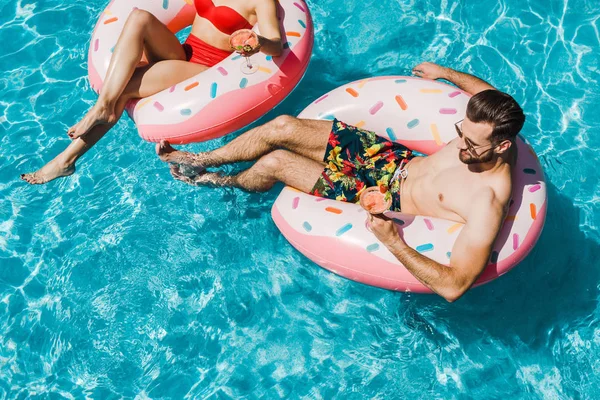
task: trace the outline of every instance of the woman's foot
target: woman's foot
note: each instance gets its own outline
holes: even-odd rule
[[[110,107],[104,104],[96,103],[80,121],[68,130],[68,135],[72,140],[83,136],[91,129],[98,124],[111,124],[115,123],[117,118],[114,112],[114,107]]]
[[[44,184],[53,180],[60,177],[68,176],[74,173],[75,169],[75,165],[65,165],[58,162],[57,159],[54,159],[39,170],[35,172],[21,175],[21,179],[31,184]]]

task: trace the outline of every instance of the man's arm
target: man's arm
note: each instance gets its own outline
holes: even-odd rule
[[[466,222],[453,247],[449,266],[442,265],[424,256],[408,246],[399,235],[393,223],[382,218],[375,218],[371,224],[372,230],[378,238],[403,265],[423,284],[450,302],[457,300],[471,287],[486,266],[490,256],[493,244],[502,225],[504,214],[504,206],[497,199],[492,190],[488,189],[474,200]]]
[[[491,89],[496,90],[496,88],[479,78],[469,74],[461,72],[429,62],[423,62],[412,69],[413,74],[423,78],[434,79],[444,79],[451,82],[469,94],[474,95],[482,91]]]

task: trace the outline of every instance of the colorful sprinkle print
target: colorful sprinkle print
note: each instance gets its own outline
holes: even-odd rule
[[[539,184],[535,184],[537,185],[534,185],[528,188],[528,191],[532,193],[533,193],[539,190],[540,188],[541,190],[541,185]]]
[[[184,116],[188,116],[191,115],[192,112],[191,109],[187,108],[180,110],[180,114]]]
[[[305,231],[310,232],[312,230],[312,226],[307,222],[305,220],[302,225],[305,230]]]
[[[395,79],[395,83],[399,84],[400,83],[405,83],[408,81],[404,79],[397,79],[396,81]]]
[[[217,92],[218,86],[216,82],[214,82],[211,84],[210,93],[210,97],[212,98],[216,98],[217,94]]]
[[[374,115],[382,108],[384,104],[382,101],[379,101],[369,109],[369,113],[372,115]]]
[[[536,205],[534,203],[530,203],[530,214],[532,219],[535,220],[535,219],[537,215]]]
[[[154,102],[153,106],[160,112],[164,111],[164,107],[161,103],[157,102]]]
[[[174,85],[169,88],[169,93],[171,93],[175,91],[176,85]]]
[[[447,231],[448,234],[452,234],[453,233],[463,226],[464,225],[460,223],[456,223],[448,228]]]
[[[443,93],[443,91],[439,89],[430,89],[424,88],[419,90],[421,91],[419,92],[426,94],[439,94]]]
[[[438,146],[439,146],[443,145],[443,141],[441,139],[437,125],[434,123],[433,122],[430,126],[430,129],[434,140]]]
[[[298,23],[303,27],[301,28],[306,28],[306,24],[301,20],[298,20]]]
[[[415,250],[420,253],[432,251],[434,249],[434,245],[431,243],[426,243],[428,244],[423,244],[416,247]]]
[[[451,257],[451,252],[447,252],[446,255],[446,256],[449,260]]]
[[[271,74],[272,70],[268,68],[261,66],[259,66],[258,69],[258,71],[263,72],[269,74]]]
[[[184,88],[185,91],[188,91],[198,86],[199,84],[200,83],[196,81],[189,85]]]
[[[367,246],[366,249],[369,252],[373,252],[378,250],[380,246],[376,243],[375,243]]]
[[[340,236],[352,229],[353,225],[350,223],[344,225],[336,231],[335,235],[339,237]]]
[[[217,70],[222,76],[227,76],[228,74],[227,70],[226,70],[222,67],[218,67]]]
[[[299,203],[300,199],[301,198],[297,196],[297,197],[294,198],[292,202],[292,209],[294,209],[294,210],[298,208]]]
[[[413,119],[407,123],[407,126],[410,130],[418,125],[419,125],[419,119]]]
[[[303,12],[306,12],[306,10],[299,4],[295,2],[293,4]]]
[[[247,78],[242,78],[240,81],[239,87],[243,89],[244,88],[247,86],[248,80]]]
[[[396,101],[402,110],[407,110],[408,107],[406,103],[402,97],[403,96],[397,95],[395,97]]]
[[[363,120],[360,121],[354,124],[354,126],[359,127],[357,128],[361,128],[367,123]]]
[[[286,32],[287,37],[288,36],[295,37],[301,37],[301,34],[299,32],[289,31],[291,32]]]
[[[386,130],[387,135],[390,140],[395,141],[397,140],[397,137],[394,131],[391,127],[388,127]]]
[[[326,95],[324,95],[315,101],[314,100],[314,104],[317,104],[328,97],[327,93]]]
[[[447,114],[445,115],[452,114],[456,114],[457,112],[458,111],[454,108],[441,108],[439,111],[440,114]]]
[[[162,5],[163,9],[167,10],[169,6],[169,0],[163,0],[163,1]]]
[[[448,97],[453,98],[461,94],[461,92],[459,91],[455,91],[450,93],[449,92]]]
[[[116,17],[112,17],[114,18],[110,18],[104,21],[104,25],[105,25],[118,21],[118,18]]]
[[[94,43],[94,50],[95,52],[98,51],[99,47],[99,39],[96,39]]]
[[[432,221],[429,219],[426,218],[423,220],[428,230],[433,231],[434,229],[434,227]]]
[[[325,211],[336,214],[342,214],[343,211],[341,209],[333,207],[329,207],[325,208]]]
[[[514,235],[513,233],[513,249],[516,251],[519,245],[519,236],[516,232]]]
[[[346,88],[346,92],[350,94],[351,96],[355,97],[355,98],[359,96],[359,93],[355,90],[351,88]]]

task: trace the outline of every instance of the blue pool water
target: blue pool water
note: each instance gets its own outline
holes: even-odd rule
[[[600,3],[593,0],[508,0],[492,1],[422,0],[310,1],[317,36],[312,63],[300,87],[262,122],[281,113],[296,114],[319,95],[346,82],[374,75],[407,74],[416,63],[429,60],[480,75],[521,102],[528,118],[523,132],[539,154],[549,181],[549,210],[545,229],[536,248],[524,262],[499,280],[473,290],[452,305],[435,296],[395,293],[354,283],[320,269],[292,248],[275,228],[268,212],[279,190],[263,194],[189,187],[173,180],[148,143],[143,142],[126,119],[80,161],[76,175],[44,186],[28,187],[18,179],[19,174],[39,168],[70,143],[65,132],[96,100],[86,81],[87,44],[93,24],[105,1],[0,0],[0,398],[257,398],[470,398],[600,398],[600,246],[598,202],[600,195],[597,156],[600,146],[600,57]],[[194,150],[210,149],[232,137],[189,147]]]

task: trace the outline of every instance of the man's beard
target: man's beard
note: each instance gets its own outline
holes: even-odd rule
[[[483,155],[479,157],[475,157],[467,151],[461,149],[459,152],[459,160],[465,164],[470,165],[482,163],[486,163],[493,160],[494,155],[493,151],[488,151]]]

